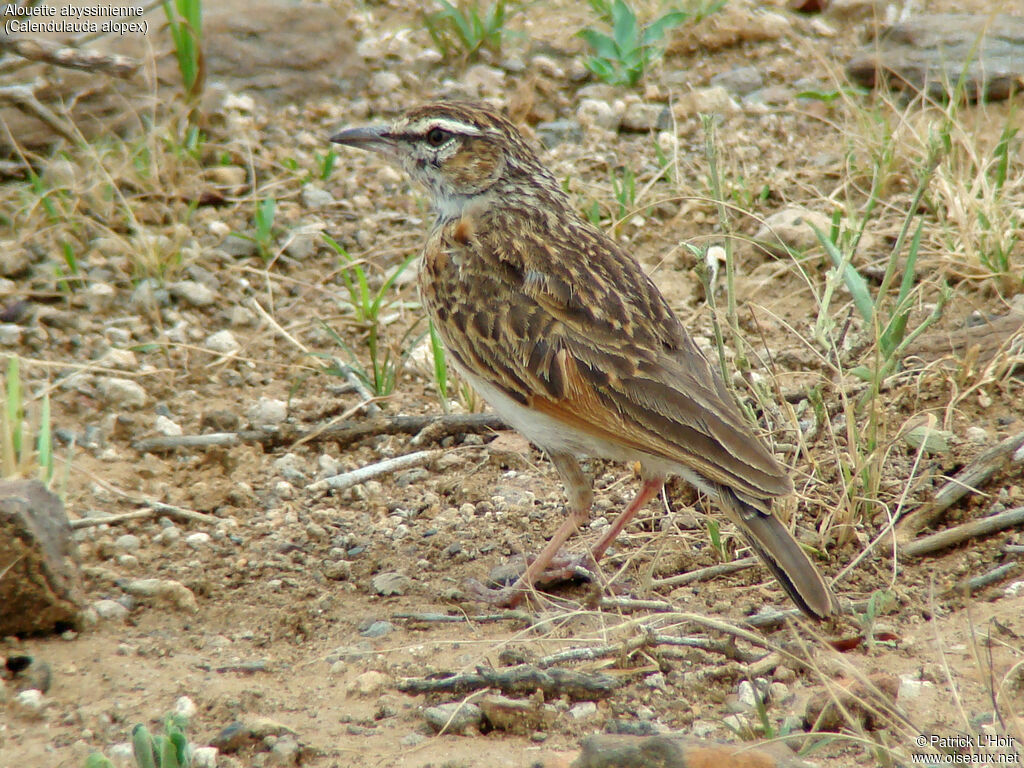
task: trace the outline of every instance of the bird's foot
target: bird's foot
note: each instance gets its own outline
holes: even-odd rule
[[[539,588],[546,588],[569,582],[595,582],[596,578],[593,570],[594,563],[588,552],[582,555],[566,556],[559,556],[553,559],[548,568],[533,578],[529,584],[524,581],[524,576],[532,560],[518,556],[494,568],[489,575],[487,586],[476,580],[469,580],[466,584],[466,588],[471,598],[493,605],[512,608],[519,604],[532,587]]]

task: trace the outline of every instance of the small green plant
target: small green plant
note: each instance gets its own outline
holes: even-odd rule
[[[163,728],[164,734],[152,735],[144,724],[136,724],[132,730],[132,743],[134,760],[136,768],[188,768],[192,763],[192,748],[184,734],[188,719],[176,714],[168,714],[164,721]],[[85,768],[113,768],[113,763],[101,753],[93,753],[86,759]]]
[[[895,598],[892,593],[886,590],[875,590],[869,597],[864,613],[855,614],[868,645],[873,645],[875,641],[875,628],[878,617],[888,611],[895,602]]]
[[[318,152],[314,153],[314,157],[317,167],[317,177],[320,181],[324,181],[328,180],[334,168],[338,155],[332,147],[327,152],[322,154]]]
[[[197,103],[202,92],[205,78],[205,67],[202,44],[202,4],[200,0],[174,0],[173,4],[168,0],[164,0],[163,7],[174,46],[175,54],[182,78],[185,101],[191,106]]]
[[[633,86],[662,54],[661,41],[668,30],[683,23],[692,17],[690,13],[677,10],[668,12],[646,25],[640,24],[633,8],[623,0],[590,0],[591,7],[602,21],[609,26],[611,34],[588,27],[578,33],[592,49],[594,55],[587,59],[586,67],[606,84]]]
[[[624,166],[619,174],[613,170],[611,174],[611,182],[614,196],[618,204],[617,220],[623,220],[628,216],[636,204],[636,176],[630,167]]]
[[[371,289],[368,277],[360,262],[350,256],[345,248],[328,235],[324,235],[324,240],[338,255],[342,261],[341,277],[349,294],[351,308],[356,322],[364,332],[364,341],[370,361],[369,369],[362,365],[350,345],[332,329],[327,327],[327,331],[338,344],[345,349],[353,363],[352,369],[376,396],[389,395],[393,390],[401,365],[411,352],[415,344],[408,343],[412,328],[400,340],[401,353],[396,361],[389,346],[384,339],[380,315],[389,292],[395,282],[416,257],[413,253],[391,271],[376,290]],[[337,367],[332,365],[328,367],[327,373],[338,373]]]
[[[719,525],[714,519],[708,518],[706,522],[709,539],[710,543],[720,562],[728,562],[728,557],[724,542],[721,537]]]
[[[276,206],[276,200],[272,198],[266,198],[257,202],[253,216],[253,225],[252,234],[232,232],[231,236],[247,240],[256,244],[258,252],[262,260],[267,263],[274,259],[275,252],[274,225]]]
[[[424,14],[424,22],[439,51],[446,57],[457,51],[467,59],[475,57],[484,49],[494,52],[500,51],[503,40],[508,33],[505,29],[508,13],[505,0],[497,0],[491,5],[484,7],[479,0],[460,0],[456,6],[446,0],[438,0],[441,10]]]
[[[7,359],[6,375],[0,382],[0,399],[2,403],[0,410],[0,477],[29,477],[34,475],[45,484],[50,484],[54,473],[54,459],[52,447],[50,402],[48,395],[44,395],[40,404],[35,442],[26,431],[26,412],[21,383],[19,357],[12,356]]]
[[[445,348],[433,322],[429,320],[429,333],[434,371],[434,377],[442,407],[445,412],[449,411],[448,398],[448,377]]]

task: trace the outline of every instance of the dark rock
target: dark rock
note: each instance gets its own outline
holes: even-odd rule
[[[964,73],[964,96],[970,100],[1007,98],[1024,73],[1024,18],[1006,15],[976,14],[931,14],[913,18],[885,29],[853,56],[847,66],[851,78],[865,87],[874,87],[882,80],[894,87],[926,92],[930,98],[946,98]]]
[[[38,482],[29,480],[0,481],[0,635],[12,635],[46,633],[78,626],[85,599],[77,550],[61,501]]]

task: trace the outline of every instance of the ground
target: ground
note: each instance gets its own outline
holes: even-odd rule
[[[583,736],[632,724],[739,743],[796,730],[809,699],[868,678],[899,698],[872,697],[867,719],[849,705],[829,734],[793,740],[794,749],[817,744],[807,760],[838,766],[909,762],[916,734],[1005,733],[1024,740],[1024,612],[1018,528],[895,563],[889,520],[920,506],[979,453],[1024,429],[1020,350],[1005,333],[987,348],[981,335],[1019,307],[1023,200],[1019,103],[925,106],[900,94],[865,93],[848,87],[842,66],[884,7],[842,2],[820,17],[730,0],[724,11],[671,33],[665,57],[634,87],[602,85],[586,72],[579,28],[596,23],[589,7],[528,4],[510,18],[503,48],[474,60],[438,54],[415,3],[268,6],[267,14],[319,13],[349,67],[304,101],[279,81],[251,97],[244,72],[220,70],[202,106],[206,144],[191,152],[179,142],[183,123],[157,112],[148,132],[128,132],[37,160],[55,215],[29,183],[4,184],[6,248],[27,255],[0,292],[21,331],[4,352],[18,355],[32,414],[48,391],[59,442],[55,483],[72,520],[151,509],[153,500],[214,517],[206,523],[171,511],[77,530],[90,605],[112,599],[125,608],[62,636],[7,638],[0,655],[30,655],[53,671],[40,719],[14,714],[0,724],[3,764],[81,766],[88,754],[126,741],[135,722],[154,728],[183,695],[196,704],[187,736],[201,747],[234,721],[267,718],[275,735],[220,758],[219,766],[259,765],[295,759],[308,766],[568,766]],[[405,678],[545,661],[555,651],[628,643],[646,632],[723,641],[731,637],[692,621],[692,613],[740,627],[764,608],[789,609],[782,592],[759,566],[673,589],[657,581],[748,554],[712,507],[680,483],[629,526],[602,567],[603,590],[583,584],[556,587],[509,616],[466,600],[463,585],[520,553],[538,551],[563,516],[563,490],[544,455],[511,433],[487,431],[443,437],[380,433],[352,442],[316,432],[325,423],[487,410],[451,373],[442,399],[415,289],[414,265],[383,284],[423,242],[431,219],[424,196],[376,157],[345,150],[328,166],[326,137],[342,126],[388,120],[406,105],[450,96],[485,98],[508,110],[538,148],[554,120],[578,120],[541,155],[574,198],[637,257],[712,360],[719,360],[711,310],[694,251],[725,242],[716,196],[729,205],[741,356],[729,326],[725,264],[713,288],[726,356],[738,393],[795,476],[797,495],[778,504],[852,612],[827,626],[775,623],[736,644],[742,655],[656,644],[559,666],[610,673],[622,685],[591,712],[555,695],[555,721],[520,735],[498,728],[434,736],[421,711],[460,695],[407,695],[394,687]],[[941,316],[906,349],[875,395],[852,368],[881,366],[874,337],[812,237],[806,257],[752,245],[765,219],[791,204],[832,217],[850,232],[868,217],[853,264],[877,293],[909,210],[924,224],[909,303],[911,331],[943,303]],[[932,526],[944,528],[1024,505],[1019,457],[957,503]],[[638,487],[630,467],[593,461],[595,521],[570,544],[581,552]],[[307,489],[316,479],[439,446],[446,455],[335,493]],[[393,385],[367,406],[366,387],[322,370],[333,359],[372,371],[371,341],[379,331],[381,368],[399,362]],[[139,442],[177,431],[187,434],[250,430],[238,445],[164,450]],[[710,88],[712,76],[750,65],[768,90],[752,97]],[[195,598],[173,602],[132,595],[128,581],[151,578],[180,582]],[[738,698],[743,681],[779,684],[762,717]],[[359,270],[383,297],[376,320],[348,288]],[[957,584],[1007,563],[1001,579],[966,596]],[[721,189],[709,181],[708,131],[697,112],[716,112],[712,145]],[[275,201],[272,232],[262,240],[253,213],[266,199]],[[913,194],[934,146],[944,147],[920,201]],[[897,277],[880,311],[891,312],[910,244],[896,253]],[[994,183],[1000,136],[1010,136],[1004,182]],[[287,727],[302,751],[266,752]],[[120,396],[114,378],[140,384],[144,401]],[[406,618],[411,613],[473,617],[459,624]],[[627,597],[669,600],[672,610],[631,605]],[[749,661],[774,647],[804,658]],[[270,438],[277,430],[311,431],[302,441]],[[634,113],[635,131],[601,122]],[[1000,246],[1010,254],[1008,268],[991,267]],[[77,263],[62,261],[62,243],[71,244]]]

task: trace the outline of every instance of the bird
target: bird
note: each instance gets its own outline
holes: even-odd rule
[[[772,510],[773,500],[794,492],[791,477],[748,422],[720,372],[708,361],[650,277],[624,248],[578,213],[568,195],[515,125],[498,111],[474,102],[442,101],[408,108],[387,124],[345,128],[329,138],[332,143],[374,152],[401,168],[428,193],[435,218],[424,247],[418,277],[421,300],[454,367],[501,418],[547,454],[567,494],[567,517],[514,583],[488,596],[498,604],[515,606],[552,565],[564,544],[588,520],[594,496],[579,459],[590,456],[639,466],[642,483],[636,495],[589,551],[596,563],[637,512],[659,494],[669,476],[679,476],[715,500],[796,605],[811,619],[826,619],[838,610],[835,595],[810,559]]]

